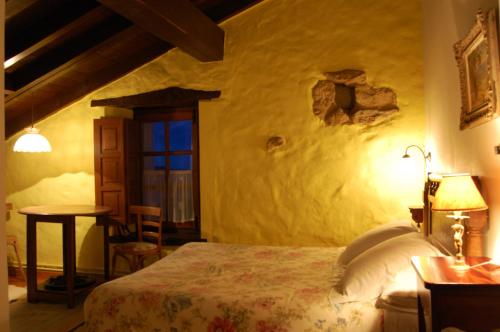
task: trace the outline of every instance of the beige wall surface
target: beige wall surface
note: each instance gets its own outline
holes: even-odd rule
[[[7,141],[7,197],[18,208],[34,204],[94,203],[92,119],[103,115],[103,110],[89,108],[90,100],[139,93],[173,86],[222,91],[220,99],[200,103],[201,187],[202,235],[212,241],[280,245],[344,245],[370,227],[408,216],[407,206],[420,199],[422,172],[410,175],[402,170],[400,162],[404,147],[410,144],[423,144],[425,118],[423,108],[421,28],[420,1],[397,1],[267,0],[221,24],[226,33],[224,61],[203,64],[176,49],[86,97],[38,124],[53,146],[53,153],[41,155],[14,154],[10,151],[17,136]],[[400,113],[374,125],[326,126],[312,112],[311,88],[323,77],[322,73],[348,68],[365,70],[370,85],[393,88],[397,94]],[[101,265],[101,234],[91,220],[81,219],[77,221],[78,264],[81,268],[98,269]],[[45,265],[60,265],[61,232],[56,225],[40,225],[39,262]],[[8,224],[9,230],[24,239],[25,229],[24,217],[14,213]],[[287,144],[275,153],[266,152],[266,140],[273,135],[285,136]],[[421,168],[422,160],[415,158],[413,166]]]
[[[423,0],[423,7],[424,26],[423,30],[424,46],[424,86],[426,118],[426,143],[428,148],[433,154],[433,170],[440,173],[457,172],[467,172],[481,177],[483,188],[483,194],[489,206],[490,219],[489,224],[488,241],[485,247],[487,255],[494,255],[495,250],[499,253],[500,247],[497,243],[500,238],[500,155],[495,155],[494,147],[500,143],[500,119],[494,120],[469,129],[459,130],[461,102],[458,68],[455,59],[452,45],[459,40],[464,38],[475,21],[475,14],[479,8],[487,9],[499,6],[497,0],[468,0],[464,1],[444,0],[439,1],[429,0]]]

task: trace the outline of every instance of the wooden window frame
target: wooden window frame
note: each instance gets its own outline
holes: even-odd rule
[[[170,171],[169,156],[174,155],[192,155],[193,206],[195,217],[194,228],[188,227],[200,236],[201,215],[200,214],[200,187],[199,146],[199,139],[198,106],[191,107],[173,108],[166,107],[152,108],[134,108],[134,120],[139,121],[142,129],[142,123],[163,121],[164,122],[173,121],[192,120],[192,150],[187,150],[170,152],[168,139],[168,126],[165,131],[166,135],[165,139],[166,151],[162,152],[147,152],[141,151],[141,158],[149,156],[165,156],[166,160],[166,180],[168,185],[168,176]],[[166,216],[167,228],[167,240],[168,238],[168,229],[171,229]],[[176,226],[177,231],[185,228]],[[143,163],[141,161],[141,175]]]

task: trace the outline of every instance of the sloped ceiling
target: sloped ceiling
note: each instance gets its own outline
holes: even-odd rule
[[[201,61],[215,61],[223,59],[224,32],[218,27],[217,23],[261,1],[256,0],[56,0],[7,0],[6,4],[5,69],[5,102],[6,138],[31,124],[49,115],[76,100],[137,68],[174,47],[178,47]]]

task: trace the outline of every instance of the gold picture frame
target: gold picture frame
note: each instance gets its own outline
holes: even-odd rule
[[[459,69],[462,105],[460,120],[460,130],[473,127],[495,118],[500,114],[498,99],[500,95],[499,72],[500,68],[499,59],[497,26],[498,28],[496,9],[492,9],[485,13],[480,9],[476,15],[476,22],[465,38],[454,44],[455,56]]]

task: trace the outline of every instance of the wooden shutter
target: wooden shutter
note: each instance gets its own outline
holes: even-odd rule
[[[141,154],[140,124],[133,120],[121,118],[103,118],[94,120],[94,154],[95,176],[95,190],[96,204],[108,206],[113,209],[111,216],[115,220],[123,224],[127,222],[127,210],[129,205],[134,204],[140,204],[141,200]]]
[[[108,206],[113,209],[111,216],[115,220],[125,224],[126,218],[125,153],[125,143],[124,139],[125,129],[125,119],[117,118],[94,119],[94,154],[95,176],[95,190],[96,204]]]

